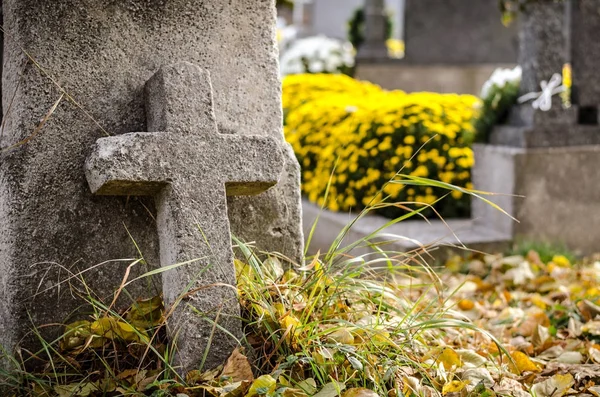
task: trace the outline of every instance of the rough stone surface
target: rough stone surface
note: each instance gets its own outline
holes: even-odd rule
[[[258,136],[224,135],[218,133],[212,106],[212,91],[208,74],[195,65],[183,62],[161,68],[146,84],[146,107],[149,133],[133,133],[99,139],[86,163],[86,176],[92,192],[99,195],[152,195],[156,200],[161,266],[166,266],[193,261],[189,264],[162,273],[164,302],[171,307],[182,294],[189,290],[201,289],[177,305],[169,324],[171,339],[177,342],[175,364],[187,371],[198,366],[211,338],[210,352],[206,364],[209,369],[225,361],[242,336],[239,306],[235,290],[235,273],[227,208],[226,196],[259,194],[277,183],[283,167],[283,159],[278,141],[271,137]],[[210,322],[190,309],[190,306],[228,331],[234,338],[219,329],[214,331]]]
[[[368,215],[354,222],[352,228],[348,230],[342,246],[364,239],[378,230],[385,229],[380,235],[374,238],[386,252],[407,252],[425,246],[430,247],[427,252],[427,256],[431,255],[437,260],[444,261],[449,258],[449,254],[456,255],[464,252],[463,243],[471,249],[486,252],[504,252],[510,248],[511,235],[494,230],[472,219],[463,219],[431,220],[427,223],[420,220],[407,220],[385,227],[389,223],[390,219],[377,215]],[[303,212],[305,232],[310,234],[313,223],[318,222],[318,227],[314,230],[308,250],[312,254],[327,252],[344,227],[354,220],[357,214],[339,213],[327,211],[312,203],[303,201]],[[375,252],[374,248],[361,245],[353,249],[347,254],[357,256]],[[435,249],[430,248],[435,245]]]
[[[452,64],[497,63],[515,63],[517,59],[517,28],[515,23],[507,28],[502,25],[497,0],[406,0],[405,17],[405,62],[429,64],[433,63]]]
[[[511,110],[508,119],[508,124],[518,126],[551,126],[560,125],[564,128],[565,125],[572,125],[577,123],[578,117],[578,110],[576,106],[572,106],[568,108],[564,107],[561,98],[556,94],[552,99],[552,107],[547,111],[533,108],[530,102],[514,105]]]
[[[556,147],[573,146],[600,145],[600,130],[597,126],[577,125],[564,126],[566,125],[554,124],[556,125],[540,125],[527,127],[504,125],[496,126],[490,136],[490,144],[526,148]]]
[[[474,145],[476,167],[473,176],[474,188],[508,194],[488,197],[518,219],[520,223],[513,223],[491,206],[478,206],[474,203],[473,211],[476,219],[482,219],[488,229],[509,230],[514,236],[536,241],[565,244],[566,246],[583,254],[597,253],[600,234],[597,226],[600,222],[600,214],[597,210],[600,188],[597,171],[600,166],[600,145],[556,148],[520,149],[491,145]]]
[[[598,65],[600,65],[600,42],[597,38],[600,27],[600,1],[596,0],[572,0],[571,22],[572,42],[571,52],[572,56],[571,60],[573,71],[573,92],[574,96],[573,101],[581,107],[588,107],[595,108],[597,113],[600,102],[600,81],[598,78]]]
[[[156,212],[153,198],[92,196],[85,178],[83,164],[94,142],[100,137],[147,130],[144,106],[144,83],[163,65],[187,61],[211,71],[217,124],[221,133],[273,136],[284,146],[281,121],[280,88],[274,30],[275,8],[272,0],[234,0],[230,1],[160,0],[3,0],[5,37],[3,83],[3,104],[7,119],[0,141],[0,147],[10,146],[29,136],[61,94],[49,77],[64,88],[72,99],[64,98],[44,127],[29,143],[2,154],[0,160],[0,343],[11,348],[31,329],[27,309],[32,309],[32,319],[37,325],[64,321],[81,302],[72,298],[65,283],[60,289],[51,287],[67,275],[56,263],[77,272],[108,260],[138,257],[131,236],[140,247],[150,267],[134,266],[131,278],[159,265],[159,248],[155,222]],[[285,149],[286,168],[280,184],[257,197],[228,197],[228,209],[233,234],[267,251],[278,251],[298,261],[302,251],[299,167],[290,150]],[[86,280],[101,297],[109,298],[121,281],[129,260],[107,263],[87,273]],[[131,286],[131,296],[148,297],[160,292],[160,282],[148,288],[145,282]],[[44,69],[47,76],[28,60],[22,49],[26,50]],[[58,326],[43,329],[51,337],[61,331]]]
[[[518,59],[523,71],[521,85],[521,94],[540,91],[541,80],[549,80],[554,73],[561,73],[563,66],[569,59],[568,50],[569,40],[568,27],[566,23],[565,6],[563,2],[544,1],[537,2],[529,2],[525,10],[520,16],[519,45],[519,55]]]
[[[541,91],[540,83],[544,80],[549,81],[554,73],[562,73],[563,65],[569,61],[569,50],[570,38],[566,14],[566,5],[562,2],[543,1],[528,3],[526,8],[520,16],[519,45],[519,64],[522,68],[522,78],[520,90],[520,95]],[[572,115],[573,111],[565,111],[562,107],[560,97],[554,96],[551,110],[547,112],[532,109],[529,103],[514,107],[511,117],[512,124],[521,125],[532,125],[562,123],[567,124],[574,122]]]
[[[400,89],[406,92],[421,92],[425,91],[432,92],[467,94],[480,95],[481,87],[497,67],[508,67],[513,68],[516,64],[499,65],[495,64],[457,65],[415,65],[403,63],[402,60],[391,59],[384,62],[378,62],[360,63],[355,70],[357,78],[375,83],[388,90]]]

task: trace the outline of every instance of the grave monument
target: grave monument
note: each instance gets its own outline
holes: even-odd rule
[[[234,283],[228,237],[228,218],[232,234],[267,251],[277,251],[294,261],[301,261],[302,245],[299,168],[291,149],[284,143],[275,39],[275,1],[236,0],[229,2],[110,0],[3,0],[5,38],[2,101],[5,118],[0,141],[0,293],[0,344],[9,351],[18,346],[37,351],[30,327],[71,320],[86,313],[65,280],[80,272],[100,298],[109,299],[121,282],[126,268],[139,256],[136,244],[146,260],[131,268],[130,279],[172,261],[203,259],[171,274],[161,281],[133,283],[127,290],[133,298],[150,297],[162,292],[170,304],[177,289],[202,265],[211,265],[215,270],[200,283]],[[220,320],[235,335],[239,335],[234,293],[196,293],[190,305]],[[218,364],[233,344],[223,340],[220,349],[213,348],[206,366]],[[198,351],[190,352],[183,341],[179,364],[188,369],[194,366]],[[214,250],[210,261],[203,241],[194,239],[197,229],[208,229],[207,241]],[[60,326],[42,328],[45,337],[54,337],[61,332]],[[253,197],[236,196],[265,191],[282,173],[276,186]],[[200,330],[190,337],[206,340],[206,332]]]
[[[495,68],[501,66],[511,66],[517,63],[517,29],[515,25],[507,27],[503,26],[497,0],[404,0],[403,38],[405,46],[405,53],[403,59],[392,59],[380,48],[385,48],[385,35],[382,36],[382,16],[375,11],[381,2],[380,0],[365,0],[365,6],[374,10],[371,17],[366,20],[366,42],[358,52],[357,65],[357,74],[359,78],[374,82],[387,89],[399,89],[410,92],[417,91],[425,91],[478,94],[482,85]]]
[[[599,103],[597,65],[600,55],[597,45],[589,43],[594,41],[600,26],[600,0],[578,0],[557,2],[549,0],[529,3],[520,18],[520,63],[523,69],[521,93],[540,92],[541,80],[549,81],[554,73],[561,73],[564,64],[570,61],[572,65],[573,87],[572,106],[566,106],[558,95],[552,96],[550,110],[533,109],[531,102],[514,106],[510,113],[507,124],[496,126],[490,137],[489,144],[474,146],[476,165],[472,173],[475,189],[508,194],[494,197],[493,201],[521,221],[516,223],[484,203],[474,200],[473,215],[477,221],[489,228],[502,231],[515,237],[563,244],[583,254],[590,254],[598,251],[598,237],[597,226],[600,222],[600,215],[597,210],[597,199],[600,195],[600,185],[596,170],[600,167],[600,128],[597,117]]]

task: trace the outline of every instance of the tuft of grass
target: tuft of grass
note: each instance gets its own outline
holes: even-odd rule
[[[569,249],[564,245],[540,241],[522,240],[517,240],[507,255],[520,255],[526,257],[530,251],[536,252],[539,256],[541,261],[544,263],[550,262],[555,256],[564,256],[572,263],[576,262],[578,258],[577,254]]]
[[[160,297],[137,301],[125,311],[115,310],[114,303],[119,295],[128,296],[127,287],[132,281],[126,271],[121,286],[109,303],[101,301],[88,286],[83,273],[72,275],[68,284],[90,310],[87,319],[65,325],[63,334],[55,340],[45,341],[37,328],[31,331],[39,338],[41,347],[38,352],[22,352],[16,356],[0,350],[0,358],[12,363],[0,371],[0,388],[9,396],[186,396],[247,397],[261,396],[272,397],[335,396],[346,388],[350,394],[368,390],[377,394],[391,396],[437,394],[449,380],[440,375],[462,363],[459,352],[453,350],[448,342],[457,332],[477,336],[491,347],[478,355],[490,365],[503,368],[512,358],[495,337],[471,323],[464,315],[454,309],[453,292],[446,289],[434,269],[426,263],[427,247],[408,252],[389,251],[381,237],[385,227],[420,214],[424,206],[412,210],[409,203],[390,203],[380,202],[360,212],[357,219],[384,205],[396,205],[406,210],[406,214],[360,240],[347,243],[345,239],[356,220],[343,229],[328,252],[307,257],[304,264],[294,264],[280,255],[255,252],[253,247],[235,239],[236,268],[245,339],[241,343],[249,348],[252,364],[239,348],[224,366],[203,372],[198,369],[180,377],[171,362],[177,341],[168,340],[165,328],[173,307],[165,307]],[[411,177],[403,181],[397,178],[390,183],[425,184],[428,180]],[[187,263],[182,263],[147,272],[143,277],[149,277]],[[482,192],[470,191],[445,184],[444,188],[479,196]],[[370,247],[370,253],[355,255],[353,250],[360,247]],[[34,372],[26,370],[32,362],[42,362]],[[394,236],[385,235],[387,242]],[[180,293],[183,298],[190,290]]]

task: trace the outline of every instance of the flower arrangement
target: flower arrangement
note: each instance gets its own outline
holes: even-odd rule
[[[474,125],[477,131],[477,141],[486,142],[494,125],[501,123],[505,120],[512,105],[516,104],[519,93],[522,71],[520,65],[512,69],[499,68],[494,71],[491,76],[483,85],[480,96],[482,100],[482,106],[480,114]]]
[[[283,102],[286,109],[285,134],[294,149],[302,167],[302,190],[309,200],[335,211],[354,211],[379,202],[388,197],[390,202],[414,202],[432,204],[448,192],[439,187],[409,186],[387,182],[397,177],[399,169],[404,174],[435,179],[470,189],[470,171],[474,161],[470,145],[474,136],[472,121],[477,114],[476,108],[480,102],[476,97],[468,95],[421,93],[408,94],[401,91],[385,91],[372,84],[358,81],[349,77],[318,74],[286,77],[283,84]],[[444,217],[469,216],[469,200],[458,191],[452,193],[454,200],[445,200],[436,204],[436,210]],[[378,211],[383,215],[394,218],[406,211],[398,206],[386,206]],[[425,214],[433,215],[430,210],[424,210]]]
[[[292,74],[313,73],[338,73],[351,74],[354,66],[354,50],[351,44],[342,42],[338,40],[319,35],[296,40],[292,43],[283,52],[280,59],[280,69],[283,76]]]

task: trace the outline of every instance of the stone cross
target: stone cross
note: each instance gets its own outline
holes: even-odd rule
[[[155,197],[157,208],[156,220],[159,238],[161,267],[190,262],[162,273],[163,292],[166,305],[178,304],[169,322],[169,334],[177,343],[176,364],[185,371],[197,368],[207,348],[210,352],[204,367],[209,368],[223,363],[237,343],[235,339],[241,337],[240,315],[235,286],[235,275],[226,197],[233,195],[253,195],[263,192],[276,184],[283,168],[283,158],[278,141],[269,137],[218,133],[213,107],[212,89],[208,72],[192,64],[184,62],[162,67],[145,85],[148,132],[138,132],[99,139],[85,165],[86,176],[92,192],[98,195],[150,195]],[[177,302],[182,293],[186,298]]]

